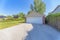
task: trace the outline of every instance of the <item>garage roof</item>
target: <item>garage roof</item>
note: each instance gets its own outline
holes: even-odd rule
[[[38,12],[32,11],[30,11],[26,17],[40,17],[44,15],[39,13]]]

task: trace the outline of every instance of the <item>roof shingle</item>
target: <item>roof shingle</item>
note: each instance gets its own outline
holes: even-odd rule
[[[38,12],[32,11],[25,17],[40,17],[44,15],[39,13]]]

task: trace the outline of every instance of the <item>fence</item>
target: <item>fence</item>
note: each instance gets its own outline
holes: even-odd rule
[[[46,18],[47,24],[48,24],[59,30],[60,30],[60,16],[49,16]]]

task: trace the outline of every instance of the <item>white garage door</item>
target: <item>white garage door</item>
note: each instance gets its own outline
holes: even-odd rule
[[[27,19],[26,17],[26,22],[29,23],[41,24],[43,24],[43,20],[42,17],[28,17]]]

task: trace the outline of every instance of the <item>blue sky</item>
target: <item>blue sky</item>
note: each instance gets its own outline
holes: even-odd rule
[[[33,0],[0,0],[0,15],[11,15],[16,14],[20,12],[24,12],[26,15],[27,13],[30,9],[30,4],[33,4]],[[56,6],[60,4],[60,0],[42,0],[45,2],[46,6],[46,12],[45,13],[46,15],[50,12],[56,8]]]

